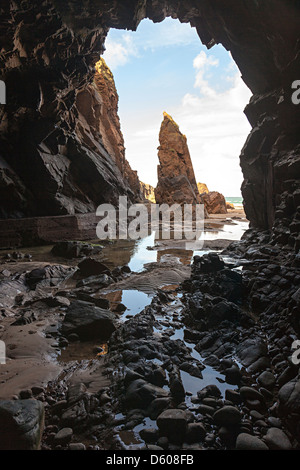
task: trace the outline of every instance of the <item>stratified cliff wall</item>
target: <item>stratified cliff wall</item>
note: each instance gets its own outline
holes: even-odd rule
[[[116,164],[123,178],[125,185],[129,187],[128,194],[132,201],[140,201],[143,197],[140,188],[140,182],[136,171],[132,170],[130,165],[125,156],[124,138],[121,130],[121,126],[118,111],[118,105],[119,99],[113,75],[102,57],[96,64],[96,71],[94,81],[100,94],[101,104],[100,111],[100,115],[97,121],[100,134],[102,137],[104,146],[108,153]]]
[[[1,145],[0,152],[0,217],[5,218],[76,214],[94,212],[98,205],[105,202],[117,204],[119,195],[127,195],[130,202],[139,202],[141,195],[137,173],[132,170],[125,157],[124,141],[118,115],[118,96],[112,73],[98,54],[93,52],[94,43],[99,37],[103,43],[107,29],[100,28],[83,40],[75,37],[69,28],[65,26],[54,9],[50,7],[50,3],[28,2],[28,9],[23,10],[17,1],[10,8],[9,18],[16,29],[11,35],[12,49],[1,57],[2,72],[7,88],[7,105],[0,108],[1,119],[0,134]],[[2,39],[9,40],[9,34],[3,30]],[[101,50],[98,43],[97,50]]]
[[[292,82],[300,79],[300,25],[299,0],[182,0],[129,0],[125,2],[120,0],[101,1],[97,0],[49,0],[15,1],[3,0],[0,7],[2,22],[0,29],[1,48],[0,65],[0,76],[7,84],[7,105],[1,107],[1,175],[0,194],[7,196],[1,202],[3,216],[15,214],[54,214],[91,211],[99,203],[106,201],[113,202],[118,194],[128,192],[120,170],[107,151],[102,140],[83,141],[77,133],[79,115],[78,94],[90,87],[94,77],[94,66],[102,53],[105,38],[110,27],[136,29],[141,20],[147,17],[158,23],[168,15],[195,26],[203,44],[210,48],[219,43],[230,51],[241,72],[241,76],[254,95],[245,111],[253,129],[239,157],[245,178],[242,189],[246,213],[252,227],[259,229],[272,229],[274,241],[288,244],[293,249],[299,250],[299,192],[300,148],[299,144],[300,106],[292,103]]]
[[[149,201],[155,204],[156,203],[155,196],[155,188],[149,184],[147,183],[140,182],[140,189],[142,193],[144,199]]]

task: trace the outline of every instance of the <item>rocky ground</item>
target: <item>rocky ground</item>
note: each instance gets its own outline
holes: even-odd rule
[[[33,257],[11,252],[2,259],[0,292],[1,314],[1,339],[6,344],[6,363],[0,366],[0,413],[2,425],[9,429],[14,440],[0,443],[2,447],[56,449],[214,449],[298,449],[300,408],[299,367],[292,359],[293,343],[299,336],[300,266],[299,255],[293,254],[289,247],[278,247],[267,232],[256,232],[249,230],[240,242],[232,242],[224,237],[215,251],[195,256],[192,266],[180,254],[176,263],[168,254],[167,247],[159,243],[151,248],[162,254],[155,263],[148,263],[142,272],[132,273],[127,263],[116,267],[108,266],[101,258],[104,249],[91,245],[70,242],[56,245],[51,262],[46,263]],[[127,311],[118,293],[131,289],[149,295],[147,306],[136,311]],[[231,213],[231,221],[240,216]],[[224,217],[216,216],[212,224]]]

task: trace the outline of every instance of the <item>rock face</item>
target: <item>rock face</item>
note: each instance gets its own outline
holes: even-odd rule
[[[158,183],[155,189],[155,197],[157,204],[161,204],[165,203],[171,205],[176,203],[181,205],[185,203],[190,204],[201,204],[201,199],[198,191],[192,163],[187,143],[186,136],[181,133],[178,126],[170,115],[164,112],[164,119],[161,125],[159,137],[160,144],[159,149],[158,156],[160,164],[158,167]]]
[[[211,192],[208,188],[206,184],[201,183],[197,183],[198,190],[200,194],[205,205],[206,210],[210,214],[226,214],[228,207],[224,196],[220,193],[215,191]]]
[[[132,192],[131,197],[132,200],[140,200],[142,196],[140,188],[140,184],[137,172],[132,170],[129,163],[125,157],[124,139],[122,134],[118,112],[118,103],[119,99],[113,75],[102,57],[96,64],[96,71],[94,81],[100,94],[102,105],[100,109],[101,114],[96,124],[98,124],[100,133],[102,137],[105,148],[116,164],[121,173],[124,180],[127,184]]]
[[[44,407],[41,401],[30,399],[23,400],[4,400],[0,401],[0,450],[38,450],[40,447],[41,436],[43,431],[44,421]]]
[[[80,338],[84,340],[96,338],[103,340],[107,340],[115,329],[114,321],[115,319],[112,313],[83,301],[74,301],[68,309],[62,325],[62,331],[64,335],[77,334]]]
[[[14,104],[17,100],[18,112],[15,108],[16,104],[0,109],[2,120],[0,128],[1,147],[4,151],[0,157],[0,188],[1,202],[0,217],[5,218],[75,214],[94,212],[97,206],[104,202],[116,203],[119,195],[127,195],[130,201],[137,202],[141,197],[138,174],[133,171],[125,158],[124,142],[118,115],[118,96],[112,74],[102,59],[96,63],[96,70],[94,75],[88,72],[87,64],[82,86],[79,82],[83,70],[79,68],[77,79],[75,72],[78,65],[67,60],[65,51],[57,51],[54,39],[48,38],[48,47],[44,43],[39,45],[44,51],[43,58],[38,59],[41,50],[25,54],[18,35],[27,34],[29,24],[24,24],[23,33],[16,32],[16,40],[17,48],[14,53],[33,63],[39,62],[36,79],[33,70],[24,72],[15,63],[8,65],[6,76],[8,90],[13,76],[19,84],[20,89],[8,91],[8,101]],[[46,42],[48,33],[54,33],[60,22],[56,15],[41,21],[37,29]],[[73,42],[66,30],[63,34],[65,48],[81,48]],[[50,60],[58,54],[60,66]],[[58,89],[56,83],[62,80],[62,88]],[[42,71],[47,66],[48,74]]]
[[[205,205],[206,209],[209,214],[226,214],[227,212],[227,207],[225,198],[221,193],[214,191],[213,192],[209,192],[206,194],[202,194],[202,198]]]
[[[205,193],[209,193],[209,191],[207,185],[203,183],[197,183],[198,190],[200,195]]]
[[[140,186],[142,194],[144,198],[144,199],[148,200],[153,203],[156,203],[155,194],[155,188],[149,184],[141,182],[140,181]]]
[[[126,194],[128,190],[118,166],[108,153],[103,139],[88,118],[98,115],[101,101],[93,82],[95,65],[103,51],[103,46],[109,27],[135,30],[144,17],[160,23],[167,15],[189,23],[195,27],[203,44],[209,48],[221,43],[232,55],[240,70],[243,79],[254,95],[245,111],[253,129],[241,152],[240,161],[244,176],[243,193],[246,215],[254,229],[272,229],[274,241],[299,250],[299,175],[300,149],[299,145],[300,107],[292,101],[292,83],[299,79],[299,35],[300,25],[299,4],[298,0],[250,0],[246,2],[207,0],[195,3],[171,0],[141,2],[137,0],[125,3],[120,0],[105,2],[70,0],[34,0],[29,3],[2,1],[0,34],[2,41],[2,54],[0,60],[0,78],[5,81],[7,90],[7,104],[0,107],[1,161],[0,190],[6,199],[1,198],[2,216],[61,214],[93,211],[96,205],[106,201],[113,202],[118,194]]]

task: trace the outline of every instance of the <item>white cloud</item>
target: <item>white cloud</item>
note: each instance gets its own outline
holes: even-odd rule
[[[132,57],[139,57],[148,50],[152,51],[166,47],[187,46],[193,44],[199,45],[199,39],[195,33],[195,29],[188,24],[181,24],[178,20],[174,20],[170,18],[166,18],[164,22],[156,25],[156,34],[153,34],[152,24],[152,20],[143,20],[136,32],[128,31],[120,36],[120,31],[111,31],[106,40],[105,45],[106,50],[103,56],[111,69],[114,70],[118,67],[125,65],[129,62]]]
[[[216,95],[215,90],[210,86],[208,80],[204,77],[211,67],[218,67],[219,63],[218,59],[217,59],[212,56],[207,56],[205,52],[201,51],[199,55],[194,59],[193,66],[197,70],[196,79],[194,87],[199,89],[201,94],[206,96],[210,96],[212,97]]]
[[[243,111],[250,98],[251,93],[242,80],[236,66],[230,80],[231,86],[226,91],[220,92],[213,88],[208,78],[212,70],[216,70],[220,63],[213,57],[209,57],[203,52],[194,59],[195,77],[194,88],[196,93],[188,93],[183,96],[179,106],[166,110],[178,124],[182,133],[186,134],[197,181],[206,183],[210,190],[220,191],[226,196],[240,196],[240,188],[242,181],[242,175],[239,165],[239,157],[241,149],[250,130],[250,126]],[[137,169],[141,180],[155,186],[157,179],[157,151],[159,130],[162,119],[162,111],[148,113],[140,117],[139,121],[126,119],[122,124],[126,136],[130,136],[126,141],[127,155],[133,168]]]
[[[158,48],[173,46],[187,46],[193,44],[199,45],[199,40],[195,32],[195,28],[192,28],[189,23],[180,24],[179,20],[175,20],[167,17],[162,24],[157,25],[156,34],[154,34],[152,29],[147,30],[145,35],[143,30],[147,29],[147,21],[142,23],[137,31],[138,41],[141,47],[145,50],[149,49],[154,50]]]
[[[121,124],[125,139],[127,157],[132,167],[137,170],[141,180],[155,186],[157,181],[157,150],[160,125],[163,118],[162,114],[164,110],[171,114],[179,126],[182,133],[186,134],[197,180],[207,184],[210,190],[217,190],[228,196],[239,196],[242,175],[239,165],[239,155],[251,127],[242,111],[249,101],[251,93],[242,80],[233,60],[228,63],[219,53],[220,61],[212,53],[202,50],[193,60],[195,75],[193,88],[189,86],[187,94],[183,92],[176,104],[164,109],[163,80],[164,67],[161,74],[157,74],[147,82],[147,87],[162,98],[158,105],[155,101],[150,109],[142,103],[134,101],[134,81],[132,89],[132,104],[131,109],[126,108],[121,116]],[[195,29],[188,24],[181,24],[177,21],[167,18],[163,23],[155,25],[155,35],[150,20],[144,20],[136,32],[111,31],[106,41],[105,59],[112,70],[130,63],[135,64],[134,59],[142,57],[150,50],[155,50],[173,46],[196,45],[201,49]],[[171,85],[171,81],[167,76],[167,83]],[[172,73],[172,68],[167,71]]]
[[[108,37],[105,43],[105,52],[103,56],[105,60],[109,65],[110,68],[114,71],[117,67],[122,66],[128,63],[132,57],[138,57],[139,55],[138,48],[133,39],[130,33],[125,33],[120,40],[116,41]]]
[[[250,126],[243,112],[246,105],[249,101],[251,93],[242,80],[236,66],[236,74],[231,78],[232,86],[224,92],[217,92],[209,83],[207,76],[211,68],[218,65],[217,61],[212,58],[208,58],[203,51],[194,61],[194,67],[196,71],[195,88],[200,93],[186,94],[183,98],[180,106],[172,110],[174,119],[179,123],[181,131],[186,134],[197,180],[206,183],[210,190],[216,190],[222,192],[227,196],[239,195],[242,181],[242,175],[238,167],[240,151],[250,130]]]

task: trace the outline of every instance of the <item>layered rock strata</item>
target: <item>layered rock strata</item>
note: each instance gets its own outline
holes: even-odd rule
[[[208,193],[201,196],[204,203],[206,209],[209,214],[226,214],[227,212],[227,207],[225,197],[220,193],[216,191],[212,191],[214,192],[208,192]]]
[[[141,182],[140,181],[140,186],[143,197],[147,200],[153,203],[156,203],[155,194],[155,188],[149,184]]]
[[[119,99],[113,75],[102,57],[96,64],[96,71],[94,81],[99,92],[102,103],[100,110],[100,116],[95,124],[99,126],[99,131],[102,137],[105,148],[116,164],[121,173],[125,183],[129,187],[132,194],[130,194],[132,200],[135,201],[142,199],[139,179],[136,171],[132,170],[131,166],[125,157],[125,153],[124,138],[121,129],[120,121],[118,113],[118,103]]]
[[[42,35],[44,42],[40,43],[25,53],[24,38],[31,27],[27,23],[32,17],[32,12],[23,12],[24,18],[21,27],[15,33],[15,46],[12,57],[21,56],[20,62],[12,61],[5,63],[5,74],[8,91],[8,105],[1,108],[1,121],[0,132],[1,144],[0,170],[1,218],[16,218],[34,216],[48,216],[80,214],[94,212],[98,205],[106,202],[117,203],[119,195],[127,195],[130,201],[137,202],[141,197],[138,175],[131,168],[125,157],[124,141],[118,115],[118,96],[112,74],[102,58],[97,62],[94,74],[92,63],[83,70],[77,55],[82,46],[63,27],[56,15],[43,16],[43,20],[37,21],[37,36]],[[60,35],[61,46],[57,42],[55,28],[60,24],[62,29]],[[23,68],[20,63],[29,62],[31,66]],[[12,10],[11,14],[17,16],[21,13]],[[72,60],[72,54],[78,59]],[[46,29],[42,34],[42,26]]]
[[[175,203],[180,205],[187,204],[201,204],[201,199],[198,190],[192,163],[187,143],[187,138],[181,132],[178,126],[171,116],[164,112],[164,118],[160,130],[159,139],[160,145],[158,149],[158,157],[160,163],[158,167],[158,183],[155,189],[155,199],[158,204],[166,204],[171,205]]]
[[[1,155],[4,160],[4,168],[10,167],[10,178],[15,184],[5,181],[1,183],[1,191],[9,195],[2,203],[2,213],[5,217],[37,214],[48,215],[92,211],[99,202],[114,200],[116,194],[126,193],[125,185],[116,165],[109,156],[101,138],[94,139],[92,130],[88,135],[91,139],[89,145],[76,135],[77,123],[81,118],[77,103],[77,94],[85,89],[95,107],[99,103],[90,87],[94,77],[94,66],[102,52],[108,29],[112,27],[135,30],[144,17],[160,23],[167,15],[189,23],[196,29],[203,44],[209,48],[221,43],[231,54],[253,96],[245,111],[253,129],[241,153],[241,166],[244,174],[243,193],[246,214],[253,228],[272,230],[274,243],[281,243],[297,251],[299,247],[299,140],[300,106],[291,98],[295,91],[291,85],[299,79],[299,42],[300,20],[298,0],[251,0],[247,2],[203,0],[194,4],[172,0],[140,2],[133,0],[125,5],[119,0],[103,3],[88,0],[83,3],[78,0],[34,0],[29,3],[16,0],[12,3],[6,0],[1,3],[1,39],[0,78],[5,81],[7,88],[7,105],[1,106]]]
[[[197,183],[198,190],[200,195],[205,193],[209,193],[209,191],[207,185],[203,183]]]

